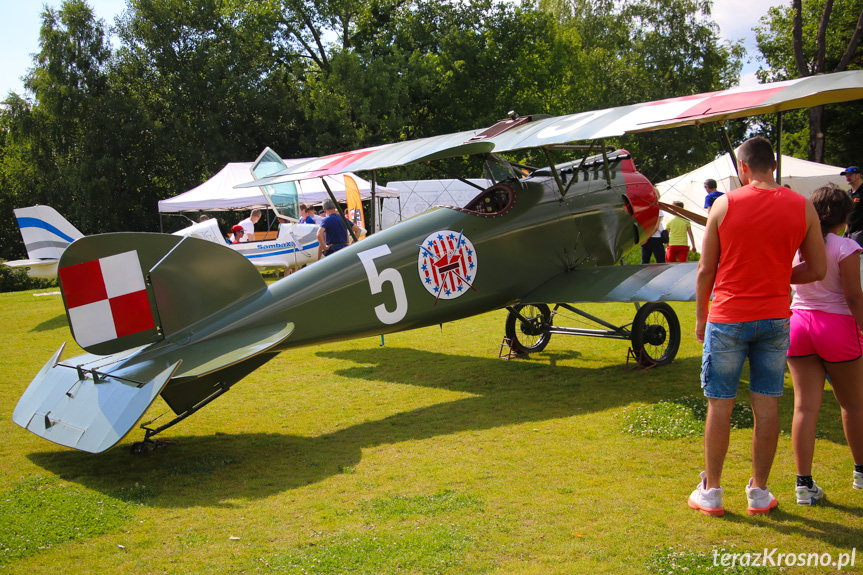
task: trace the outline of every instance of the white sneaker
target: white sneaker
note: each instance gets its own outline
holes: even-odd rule
[[[748,511],[749,515],[756,515],[767,514],[778,505],[778,502],[768,488],[763,489],[752,487],[752,480],[751,478],[746,488],[746,492],[748,501]]]
[[[720,517],[724,515],[724,509],[722,506],[722,501],[723,491],[721,487],[717,488],[706,489],[706,471],[700,473],[701,480],[688,499],[688,504],[690,508],[697,510],[706,515]]]
[[[809,488],[805,486],[797,486],[796,489],[797,503],[800,505],[814,505],[825,497],[824,491],[813,481],[813,487]]]
[[[854,489],[863,489],[863,473],[855,471],[853,477],[854,477],[853,484]]]

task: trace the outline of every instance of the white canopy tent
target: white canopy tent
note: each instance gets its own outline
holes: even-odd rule
[[[707,216],[707,210],[703,207],[706,194],[703,182],[708,179],[716,179],[718,192],[727,192],[741,186],[729,154],[725,154],[712,162],[684,175],[656,184],[656,188],[662,201],[669,204],[675,201],[682,201],[686,210]],[[783,155],[781,159],[781,184],[807,197],[815,190],[831,182],[843,189],[849,188],[844,177],[839,175],[843,168],[803,160]],[[692,230],[699,253],[703,237],[704,227],[693,223]]]
[[[234,189],[236,185],[255,180],[250,171],[253,162],[238,162],[228,164],[214,176],[195,188],[179,195],[158,202],[159,213],[245,210],[256,208],[268,208],[268,202],[259,187]],[[300,203],[317,204],[329,197],[320,177],[296,182]],[[344,202],[346,198],[345,184],[343,175],[326,176],[327,183],[337,200]],[[351,173],[347,173],[357,182],[362,199],[366,200],[371,198],[371,183]],[[376,197],[384,198],[399,197],[395,190],[378,185],[375,190]],[[305,161],[301,159],[283,160],[289,166]]]

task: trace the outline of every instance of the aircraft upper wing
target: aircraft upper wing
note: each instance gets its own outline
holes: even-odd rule
[[[746,87],[735,87],[731,89],[601,110],[513,123],[514,127],[487,137],[482,136],[483,130],[474,130],[350,151],[317,158],[291,167],[268,178],[245,184],[237,187],[251,187],[343,173],[377,169],[485,152],[501,152],[619,136],[629,134],[718,121],[853,100],[863,98],[863,69]]]
[[[478,129],[468,131],[402,142],[388,144],[316,158],[290,167],[270,177],[234,186],[238,188],[253,187],[338,174],[345,172],[370,170],[472,154],[492,152],[494,144],[488,141],[468,141],[483,130]]]

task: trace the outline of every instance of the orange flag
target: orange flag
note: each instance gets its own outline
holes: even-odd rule
[[[351,176],[345,175],[344,177],[346,190],[347,206],[348,210],[347,217],[352,223],[358,225],[363,228],[365,228],[361,196],[356,182]]]

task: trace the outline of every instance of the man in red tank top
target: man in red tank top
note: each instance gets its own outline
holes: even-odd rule
[[[748,359],[750,370],[750,399],[755,420],[752,449],[752,478],[746,488],[749,515],[769,513],[778,503],[766,486],[779,436],[778,399],[783,393],[786,351],[789,345],[790,285],[820,280],[826,274],[826,255],[817,214],[810,202],[795,192],[776,183],[773,175],[776,165],[772,144],[762,136],[745,141],[738,151],[738,173],[743,186],[717,199],[709,213],[696,280],[696,338],[704,344],[701,379],[709,407],[705,427],[705,470],[697,487],[688,500],[689,506],[709,515],[720,516],[724,514],[720,481],[730,437],[730,421],[744,361]],[[798,249],[804,262],[792,268],[793,258]]]

